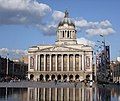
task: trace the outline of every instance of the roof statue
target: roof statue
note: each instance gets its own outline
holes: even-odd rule
[[[66,9],[64,18],[68,18],[69,14],[67,10]]]
[[[68,25],[76,27],[75,26],[75,25],[73,21],[69,18],[69,14],[67,10],[65,12],[64,18],[59,22],[58,27],[61,26],[65,25],[63,24],[68,24]]]

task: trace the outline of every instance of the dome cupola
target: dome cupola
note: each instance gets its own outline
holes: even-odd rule
[[[59,22],[58,27],[61,26],[65,25],[63,24],[68,24],[70,26],[74,26],[75,28],[75,25],[71,19],[69,18],[69,14],[66,10],[65,13],[65,15],[62,21],[60,21],[60,24]]]
[[[76,34],[75,25],[71,19],[69,18],[69,14],[66,10],[65,12],[65,15],[63,19],[59,22],[57,29],[57,37],[56,44],[76,44],[77,43],[76,38]]]

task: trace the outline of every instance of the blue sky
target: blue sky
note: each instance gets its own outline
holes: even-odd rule
[[[98,44],[100,44],[95,41],[100,40],[101,42],[103,38],[100,37],[98,33],[96,33],[92,34],[90,29],[95,29],[91,31],[99,31],[104,33],[101,33],[105,35],[106,43],[110,44],[111,50],[111,59],[115,59],[119,54],[120,46],[120,21],[119,23],[120,17],[120,10],[119,12],[120,6],[120,0],[58,0],[18,0],[18,2],[15,1],[17,0],[0,0],[0,48],[6,48],[9,50],[26,50],[33,45],[44,44],[54,44],[55,40],[56,40],[55,31],[56,26],[61,19],[65,10],[68,10],[70,18],[71,17],[75,22],[76,20],[77,28],[81,28],[79,29],[77,34],[78,38],[84,37],[86,39],[90,40],[97,43]],[[92,27],[95,26],[94,28]]]

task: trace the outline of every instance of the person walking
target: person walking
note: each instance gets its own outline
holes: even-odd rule
[[[55,86],[57,84],[57,80],[55,78]]]

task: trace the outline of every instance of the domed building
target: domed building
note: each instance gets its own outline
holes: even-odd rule
[[[56,41],[54,45],[41,45],[30,47],[28,51],[29,56],[28,57],[29,62],[28,71],[28,75],[29,79],[32,79],[36,81],[42,81],[55,80],[53,79],[60,80],[68,80],[66,81],[75,80],[83,80],[89,77],[90,80],[92,80],[92,69],[93,59],[92,61],[93,55],[93,51],[91,46],[86,45],[77,43],[76,35],[77,33],[74,22],[69,18],[69,15],[67,11],[66,10],[63,20],[59,22],[56,33],[57,33],[57,36]]]

